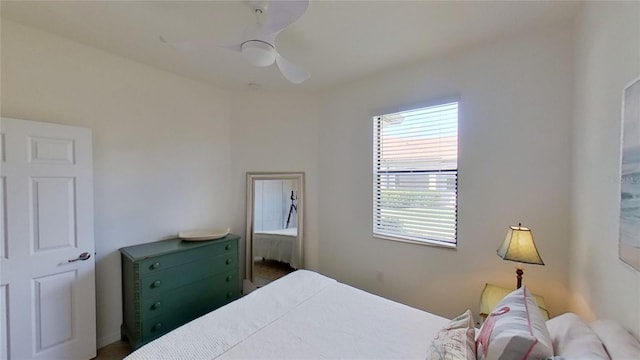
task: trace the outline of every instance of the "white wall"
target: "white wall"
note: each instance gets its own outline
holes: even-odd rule
[[[571,282],[574,293],[573,309],[588,319],[605,317],[615,319],[640,337],[640,273],[618,260],[618,239],[620,187],[620,159],[621,105],[623,88],[640,75],[640,2],[587,2],[578,18],[577,27],[575,66],[575,86],[574,149],[572,220]]]
[[[229,93],[48,34],[4,20],[1,29],[2,116],[89,127],[93,130],[94,152],[94,182],[98,345],[103,345],[119,339],[122,316],[120,261],[118,249],[123,246],[154,241],[173,235],[181,229],[229,225],[234,215],[230,210],[230,164]]]
[[[2,116],[91,127],[94,132],[94,161],[99,345],[118,339],[121,320],[119,247],[157,240],[183,229],[231,224],[233,231],[244,236],[246,171],[304,171],[306,175],[305,265],[361,288],[445,316],[453,316],[467,308],[477,311],[480,292],[485,282],[514,286],[514,263],[502,261],[494,254],[508,227],[520,221],[532,228],[546,267],[526,266],[524,282],[544,296],[553,315],[569,310],[569,279],[576,282],[572,308],[587,316],[614,317],[639,334],[640,276],[619,262],[616,255],[620,98],[622,86],[637,74],[640,64],[637,38],[628,35],[638,28],[638,4],[588,4],[578,26],[578,44],[575,59],[573,29],[568,25],[500,42],[382,74],[320,94],[278,93],[251,90],[229,93],[4,20],[2,24]],[[372,237],[372,115],[453,95],[460,96],[460,188],[458,250],[452,250],[380,240]]]
[[[233,92],[231,110],[232,117],[231,126],[232,150],[231,155],[234,220],[233,227],[239,229],[244,238],[246,201],[246,172],[305,172],[304,247],[305,268],[317,270],[319,265],[318,234],[318,175],[317,171],[318,145],[317,140],[319,117],[319,102],[314,94],[278,92],[269,92],[258,90]]]
[[[553,315],[567,310],[569,242],[572,87],[572,28],[568,25],[547,31],[489,44],[480,48],[372,77],[328,92],[324,100],[320,128],[319,190],[320,196],[320,271],[342,281],[389,298],[448,317],[454,316],[469,308],[477,313],[480,293],[486,281],[510,287],[515,287],[515,263],[502,260],[495,254],[509,226],[520,222],[533,229],[536,242],[546,266],[526,266],[524,282],[535,292],[543,295]],[[416,105],[452,95],[460,96],[458,246],[456,250],[402,243],[372,238],[372,116],[379,111],[391,111],[409,105]]]

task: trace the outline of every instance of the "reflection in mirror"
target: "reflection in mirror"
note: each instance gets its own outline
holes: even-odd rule
[[[247,277],[254,287],[260,287],[289,273],[303,267],[302,248],[302,214],[304,177],[304,173],[247,173]]]

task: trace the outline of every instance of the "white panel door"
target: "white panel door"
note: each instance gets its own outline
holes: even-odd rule
[[[91,130],[84,128],[4,118],[0,121],[0,156],[1,164],[0,187],[0,347],[1,359],[90,359],[96,356],[95,276],[93,216],[92,149]]]

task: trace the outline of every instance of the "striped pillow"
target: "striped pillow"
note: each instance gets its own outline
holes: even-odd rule
[[[476,342],[478,360],[496,360],[500,359],[521,360],[545,359],[553,356],[552,342],[542,314],[530,292],[525,286],[508,294],[496,307],[483,324]]]

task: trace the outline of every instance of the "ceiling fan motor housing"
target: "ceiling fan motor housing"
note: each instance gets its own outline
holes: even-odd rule
[[[242,43],[241,47],[241,51],[244,57],[253,65],[262,67],[272,65],[276,59],[276,52],[274,47],[270,44],[266,42],[259,40],[249,40]]]

